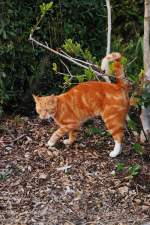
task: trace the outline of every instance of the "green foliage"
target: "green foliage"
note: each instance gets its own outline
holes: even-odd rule
[[[92,56],[91,52],[87,49],[84,49],[86,50],[82,52],[83,59],[84,57],[85,59],[86,60],[90,62],[96,63],[96,57]]]
[[[137,123],[130,119],[129,121],[128,119],[128,126],[131,130],[138,131],[138,128]]]
[[[0,114],[4,108],[8,109],[9,104],[9,110],[12,110],[12,108],[31,107],[31,102],[32,100],[31,93],[38,90],[38,94],[42,93],[46,93],[50,87],[52,87],[51,91],[57,90],[60,82],[57,77],[55,77],[50,66],[50,62],[53,57],[48,55],[43,49],[37,48],[31,45],[28,41],[30,30],[34,23],[34,19],[39,15],[39,5],[44,2],[40,0],[36,2],[32,0],[23,2],[18,0],[14,2],[15,1],[6,0],[4,4],[1,4],[2,10],[2,15],[0,23],[0,55],[1,59],[0,72]],[[53,47],[61,45],[61,41],[62,35],[60,35],[62,26],[59,26],[61,22],[59,18],[60,12],[58,9],[60,4],[54,6],[53,12],[45,15],[45,19],[42,24],[42,30],[38,30],[38,34],[43,40],[47,38],[47,42],[54,46]],[[44,13],[52,7],[52,3],[44,3],[41,7],[42,13]],[[51,14],[55,12],[55,16]],[[31,110],[28,108],[28,112]]]
[[[110,136],[108,132],[102,130],[98,127],[92,126],[94,125],[89,125],[86,130],[85,133],[86,136],[89,137],[94,135],[109,136]]]
[[[96,63],[96,57],[92,56],[91,52],[87,49],[83,50],[81,46],[81,44],[79,44],[79,43],[75,41],[75,43],[72,39],[68,39],[64,42],[66,43],[63,45],[64,50],[71,54],[76,55],[74,56],[79,56],[83,57],[86,61]]]
[[[49,2],[51,3],[43,3],[40,5],[41,15],[44,16],[46,12],[50,10],[52,8],[53,2]]]
[[[60,88],[64,80],[70,86],[72,82],[82,82],[90,79],[94,79],[91,69],[84,71],[76,67],[71,65],[71,71],[76,77],[71,80],[66,75],[64,79],[53,72],[65,70],[58,62],[58,58],[42,49],[31,45],[28,41],[30,31],[33,26],[41,16],[44,18],[35,33],[37,39],[47,43],[53,48],[61,47],[65,41],[65,47],[67,51],[88,61],[99,65],[101,58],[105,55],[106,49],[107,21],[107,10],[105,4],[105,0],[100,1],[98,0],[74,0],[70,1],[66,0],[57,0],[52,2],[40,0],[35,1],[31,0],[23,1],[17,0],[15,1],[7,0],[1,4],[2,12],[0,24],[0,55],[1,59],[0,72],[0,115],[5,107],[12,110],[12,107],[19,108],[25,105],[29,107],[32,100],[31,93],[46,94],[60,92]],[[132,82],[136,83],[139,72],[143,66],[142,61],[143,41],[142,37],[143,33],[143,1],[128,0],[120,3],[115,0],[111,0],[112,10],[112,51],[119,51],[128,59],[127,66],[128,76]],[[147,106],[149,100],[147,94],[143,94],[141,101]],[[133,26],[133,20],[136,21]],[[132,2],[133,7],[130,7]],[[45,13],[50,10],[50,13]],[[52,65],[53,61],[56,63]]]
[[[132,148],[134,152],[140,155],[144,154],[143,153],[143,149],[142,146],[138,143],[134,143],[136,144],[133,144]]]
[[[65,83],[64,84],[68,86],[71,86],[71,79],[68,75],[64,75],[63,78],[63,79]]]
[[[89,49],[91,53],[99,57],[104,56],[104,55],[106,51],[106,34],[105,29],[107,29],[107,14],[105,4],[105,0],[100,1],[98,0],[72,0],[74,1],[63,0],[62,3],[62,12],[64,28],[64,39],[74,39],[74,41],[76,41],[81,44],[81,47],[85,49]]]
[[[111,0],[112,10],[112,21],[113,27],[112,25],[113,33],[113,40],[117,37],[124,39],[124,43],[129,43],[132,39],[133,41],[136,36],[140,36],[143,35],[143,22],[144,16],[143,18],[144,12],[144,7],[143,0],[137,0],[139,1],[133,0],[124,0],[126,1]],[[134,25],[133,26],[133,21],[135,21]],[[132,8],[131,6],[132,4]]]
[[[116,168],[117,173],[118,172],[122,172],[124,170],[125,166],[125,164],[123,163],[117,163]]]
[[[7,167],[7,168],[0,171],[0,181],[4,181],[4,180],[8,179],[12,172],[12,169],[9,167]]]
[[[128,169],[129,173],[131,177],[135,177],[135,176],[139,175],[141,168],[142,167],[138,164],[133,164],[135,165],[131,165]]]
[[[65,45],[64,43],[63,48],[67,51],[72,54],[79,55],[80,55],[81,51],[82,53],[81,46],[79,43],[75,42],[74,43],[72,39],[68,39],[65,41]]]
[[[100,64],[96,61],[96,57],[93,57],[91,53],[88,49],[84,50],[82,49],[80,44],[78,42],[74,42],[72,39],[68,39],[64,42],[66,43],[63,45],[64,50],[70,54],[71,55],[75,55],[75,58],[79,57],[79,64],[81,59],[82,59],[85,61],[87,61],[93,63],[97,65]],[[65,74],[64,75],[63,79],[65,82],[64,84],[68,86],[70,86],[72,85],[71,82],[75,82],[76,83],[86,81],[93,80],[96,78],[94,73],[91,67],[90,67],[87,69],[86,69],[77,68],[77,66],[72,65],[68,68],[71,69],[72,74],[73,73],[75,73],[75,75],[73,76]],[[53,69],[56,73],[58,72],[57,69],[58,67],[56,63],[53,63]]]
[[[53,71],[57,72],[58,71],[57,67],[57,64],[55,63],[53,63]]]
[[[145,106],[146,107],[150,106],[150,92],[148,91],[149,89],[149,87],[144,89],[142,94],[140,98],[140,104]],[[147,84],[148,87],[150,84]]]
[[[85,69],[84,72],[85,76],[87,80],[91,80],[95,79],[95,74],[90,67],[89,69]]]
[[[86,134],[90,136],[98,134],[99,135],[100,135],[102,131],[98,128],[94,126],[89,126],[87,132],[86,130]]]

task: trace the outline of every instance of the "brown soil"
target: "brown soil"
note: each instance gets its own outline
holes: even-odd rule
[[[135,142],[132,136],[127,132],[123,146],[124,150],[122,154],[116,158],[112,159],[109,157],[109,153],[113,148],[113,142],[111,137],[106,133],[104,129],[100,129],[101,134],[98,133],[99,122],[103,125],[101,121],[97,119],[92,123],[88,124],[82,128],[76,143],[69,147],[65,147],[61,139],[56,148],[48,149],[45,144],[56,127],[54,123],[43,123],[36,119],[16,117],[3,120],[0,125],[0,224],[3,225],[131,225],[140,225],[149,221],[150,223],[150,144],[143,145],[143,154],[141,155],[134,152],[132,147]],[[133,177],[129,171],[129,166],[140,165],[140,172]],[[120,172],[115,167],[123,162],[124,168]]]

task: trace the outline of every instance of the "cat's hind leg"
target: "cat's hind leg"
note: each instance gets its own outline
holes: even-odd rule
[[[109,156],[113,158],[114,157],[118,156],[122,151],[122,141],[124,133],[124,131],[123,120],[122,123],[118,123],[121,121],[116,121],[116,125],[115,126],[112,124],[109,125],[109,130],[113,137],[115,144],[113,151],[110,152]]]
[[[110,152],[109,156],[113,158],[119,155],[122,151],[122,145],[120,141],[119,143],[116,139],[115,141],[115,145],[113,151]]]
[[[113,114],[109,114],[109,112],[108,111],[107,116],[104,120],[105,124],[108,129],[108,130],[111,134],[114,140],[115,144],[113,151],[110,152],[109,156],[111,157],[115,157],[119,155],[122,151],[122,141],[124,134],[124,130],[126,117],[125,113],[121,112],[113,112]]]

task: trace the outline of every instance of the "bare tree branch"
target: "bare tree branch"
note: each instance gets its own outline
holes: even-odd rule
[[[69,61],[77,65],[78,66],[83,67],[81,68],[87,69],[91,68],[92,71],[98,76],[100,76],[106,80],[106,76],[108,75],[103,76],[103,74],[99,72],[92,68],[93,65],[93,67],[96,66],[87,62],[85,62],[81,60],[79,61],[81,62],[77,62],[80,60],[75,59],[72,57],[66,54],[62,53],[59,52],[49,47],[47,44],[45,45],[40,42],[36,40],[32,37],[32,34],[30,34],[29,39],[29,41],[31,41],[39,46],[40,46],[57,55],[68,60]],[[87,65],[83,65],[82,63],[86,64]],[[96,65],[97,69],[99,68]]]

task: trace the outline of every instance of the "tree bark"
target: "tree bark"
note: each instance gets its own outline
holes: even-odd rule
[[[107,12],[108,27],[107,38],[107,49],[106,54],[107,56],[110,52],[111,48],[111,9],[110,0],[106,0]]]
[[[144,6],[145,10],[144,15],[144,52],[143,56],[144,70],[146,74],[147,72],[148,68],[150,64],[150,48],[149,43],[150,27],[150,0],[145,0]]]
[[[150,30],[150,0],[145,0],[144,3],[144,38],[143,43],[144,47],[143,56],[143,60],[145,75],[145,79],[144,81],[145,85],[145,89],[150,95],[150,46],[149,40]],[[150,136],[150,106],[146,107],[144,106],[143,105],[141,114],[140,116],[143,128],[143,130],[141,133],[140,138],[143,143],[146,139],[149,140]],[[149,85],[146,85],[148,83]]]

